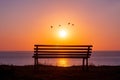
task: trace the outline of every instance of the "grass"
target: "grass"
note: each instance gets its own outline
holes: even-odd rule
[[[20,66],[10,65],[0,65],[0,79],[3,80],[120,80],[120,66],[89,66],[89,71],[82,71],[82,67],[80,66],[63,67],[51,66],[42,65],[39,67],[39,71],[34,71],[33,66],[33,65]]]

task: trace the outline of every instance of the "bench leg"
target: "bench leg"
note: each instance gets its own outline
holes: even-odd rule
[[[38,58],[34,58],[34,69],[37,70],[38,68]]]
[[[83,72],[85,69],[87,72],[88,68],[88,58],[83,58],[82,64],[82,68]],[[86,60],[86,61],[85,62],[85,60]]]
[[[82,69],[84,72],[85,62],[85,58],[83,58],[82,65]]]
[[[88,58],[86,58],[86,70],[88,70]]]

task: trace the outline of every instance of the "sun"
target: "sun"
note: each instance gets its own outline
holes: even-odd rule
[[[63,38],[67,36],[67,32],[64,30],[60,30],[59,32],[59,36]]]

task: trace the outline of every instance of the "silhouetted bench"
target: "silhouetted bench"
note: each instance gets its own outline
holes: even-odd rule
[[[83,68],[83,70],[85,66],[87,70],[88,68],[88,58],[90,58],[92,51],[92,45],[34,45],[34,53],[33,57],[34,59],[34,63],[35,69],[37,69],[39,64],[38,61],[38,59],[45,58],[79,58],[83,59],[82,64]],[[86,61],[86,65],[85,63]]]

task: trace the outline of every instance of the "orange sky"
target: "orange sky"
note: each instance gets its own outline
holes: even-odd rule
[[[16,0],[11,1],[7,0],[0,0],[0,51],[11,50],[15,51],[28,50],[33,50],[33,45],[36,44],[91,44],[95,47],[92,48],[95,50],[120,50],[120,22],[120,1],[116,0],[109,0],[111,1],[105,0],[91,0],[93,1],[87,0],[45,0],[35,1],[31,0],[27,1],[23,0],[15,1]],[[68,32],[66,38],[61,38],[58,36],[58,32],[60,28],[58,26],[60,23],[61,27],[61,28],[65,28]],[[74,24],[74,26],[68,26],[67,23],[69,22]],[[54,26],[51,30],[50,26]]]

